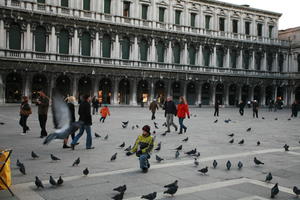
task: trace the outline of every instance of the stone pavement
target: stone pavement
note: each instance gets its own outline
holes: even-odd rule
[[[276,199],[296,199],[291,187],[296,186],[300,187],[300,147],[299,118],[288,120],[291,110],[281,110],[277,112],[269,112],[265,109],[260,110],[259,119],[252,119],[252,109],[245,109],[245,116],[240,117],[237,108],[221,108],[218,123],[214,123],[213,108],[191,108],[192,118],[184,120],[188,128],[187,134],[179,135],[174,131],[166,136],[161,136],[165,129],[162,125],[164,121],[163,111],[159,110],[156,121],[159,125],[159,129],[154,129],[153,123],[150,119],[151,114],[147,108],[133,107],[111,107],[111,117],[107,118],[104,124],[99,124],[99,115],[93,117],[92,133],[96,132],[103,137],[99,139],[93,137],[94,150],[85,150],[85,133],[75,151],[67,149],[62,149],[62,141],[57,140],[44,147],[39,136],[39,127],[37,117],[37,109],[33,105],[33,112],[28,121],[30,132],[25,136],[20,135],[22,129],[18,124],[18,106],[2,106],[0,110],[0,121],[6,124],[0,126],[0,149],[11,148],[13,152],[11,162],[13,184],[12,189],[17,197],[11,197],[8,191],[0,191],[0,199],[41,200],[76,199],[80,200],[109,199],[116,194],[112,189],[123,184],[127,184],[127,190],[123,199],[140,199],[141,195],[158,191],[158,199],[207,200],[259,200],[270,199],[270,188],[278,181],[280,188],[280,192]],[[151,159],[151,168],[147,174],[141,173],[138,167],[138,159],[134,156],[126,157],[124,150],[117,147],[124,141],[126,146],[133,145],[136,138],[141,132],[141,127],[145,124],[149,124],[156,133],[156,144],[162,141],[162,149],[158,152],[153,152]],[[162,194],[164,185],[172,182],[177,179],[180,187],[174,197]],[[182,153],[195,148],[202,154],[199,159],[200,165],[196,168],[193,163],[193,157],[189,157]],[[51,174],[56,180],[61,175],[65,181],[63,186],[54,188],[50,186],[48,181]],[[25,164],[27,175],[21,175],[15,164],[17,159]],[[35,175],[44,181],[45,189],[37,190],[34,184]],[[183,143],[183,150],[178,159],[175,159],[175,148]],[[264,182],[267,172],[273,173],[273,179],[270,184]],[[49,132],[53,131],[52,117],[49,113],[47,127]],[[266,164],[257,168],[253,162],[255,156]],[[197,170],[206,166],[210,167],[207,175],[201,175]],[[50,157],[51,152],[63,160],[56,162],[51,162]],[[78,167],[71,167],[72,163],[78,156],[82,159]],[[32,149],[41,157],[35,160],[30,159]],[[87,166],[90,171],[89,177],[83,177],[82,172]],[[233,163],[232,169],[228,171],[225,166],[228,159]],[[228,143],[230,133],[235,133],[233,145]],[[155,154],[166,159],[160,163],[155,162]],[[128,129],[121,128],[121,121],[129,121]],[[284,152],[283,146],[286,142],[291,147],[289,152]],[[244,167],[240,170],[236,169],[238,161],[243,161]],[[110,162],[110,156],[117,152],[117,161]],[[216,169],[211,168],[214,158],[219,162]],[[246,140],[243,145],[236,144],[242,139]],[[110,135],[107,141],[102,139],[106,134]],[[227,123],[223,120],[229,118],[233,121]],[[259,147],[255,145],[258,140],[262,143]],[[252,127],[251,132],[246,132],[247,127]],[[133,125],[139,125],[139,128],[132,129]],[[188,142],[181,141],[188,136]],[[260,119],[264,115],[265,120]]]

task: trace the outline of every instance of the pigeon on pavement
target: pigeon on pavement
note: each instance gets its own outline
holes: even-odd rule
[[[62,185],[64,181],[63,180],[61,176],[60,176],[58,180],[57,179],[57,184],[58,186]]]
[[[264,163],[259,160],[255,157],[254,158],[254,162],[256,165],[260,165],[260,164],[264,165]]]
[[[177,151],[176,150],[175,155],[176,160],[178,158],[180,154],[179,151]]]
[[[173,196],[177,191],[178,187],[178,186],[171,186],[170,188],[169,186],[167,190],[162,193],[166,194],[169,194]]]
[[[117,153],[113,154],[110,160],[111,161],[112,161],[116,160],[117,156]]]
[[[39,190],[39,188],[44,188],[44,186],[41,180],[36,176],[35,178],[36,180],[35,179],[35,184]]]
[[[75,167],[73,166],[78,166],[80,162],[80,157],[79,157],[73,162],[72,166]]]
[[[120,192],[122,193],[116,194],[116,195],[112,197],[112,199],[117,200],[122,200],[124,195],[124,192]]]
[[[213,163],[213,168],[216,168],[218,164],[216,160],[214,160]]]
[[[278,183],[277,183],[272,187],[271,192],[271,198],[275,198],[275,197],[279,192]]]
[[[49,182],[52,186],[56,186],[57,184],[57,183],[52,176],[50,176],[49,181]]]
[[[174,149],[180,151],[181,151],[183,146],[181,145],[176,148]]]
[[[243,165],[243,164],[240,160],[238,163],[238,169],[242,169]]]
[[[85,168],[83,171],[83,173],[86,177],[89,173],[89,172],[88,168]]]
[[[286,150],[284,151],[289,151],[289,145],[286,144],[282,147]]]
[[[52,154],[50,156],[53,161],[56,161],[61,160],[61,159],[57,157]]]
[[[232,165],[230,161],[228,160],[226,164],[227,171],[228,169],[229,171]]]
[[[252,128],[250,127],[245,131],[250,132]]]
[[[31,155],[33,159],[39,158],[39,156],[33,151],[32,150]]]
[[[117,187],[112,190],[117,191],[119,191],[117,192],[124,193],[125,192],[127,188],[126,185],[122,185],[122,186]]]
[[[160,162],[164,160],[164,159],[160,157],[157,155],[156,156],[156,161],[160,163]]]
[[[187,142],[189,138],[187,137],[181,141],[186,142]]]
[[[206,165],[206,167],[199,170],[197,170],[203,174],[206,174],[208,171],[208,167]]]
[[[154,192],[146,195],[144,195],[141,197],[142,199],[153,200],[156,198],[157,194],[157,192]]]
[[[121,148],[125,147],[125,142],[124,142],[120,145],[118,146]]]
[[[295,193],[297,197],[300,195],[300,189],[298,189],[295,185],[293,188],[293,192]]]
[[[270,182],[272,179],[273,178],[271,172],[269,172],[266,177],[265,182]]]
[[[169,184],[165,185],[164,184],[164,188],[175,187],[173,186],[178,186],[178,180],[175,180],[175,181]]]
[[[237,143],[241,145],[244,144],[244,139],[242,139],[242,140]]]
[[[94,133],[96,138],[100,138],[101,136],[97,133],[96,132]]]

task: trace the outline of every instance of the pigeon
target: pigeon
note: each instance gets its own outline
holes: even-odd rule
[[[297,195],[295,196],[299,196],[300,194],[300,189],[298,189],[295,185],[293,188],[293,192]]]
[[[263,120],[266,118],[262,117]]]
[[[206,167],[199,170],[197,170],[203,174],[206,174],[208,171],[208,167],[206,165]]]
[[[33,150],[31,153],[31,157],[34,159],[39,158],[39,157]]]
[[[182,150],[182,145],[181,145],[176,148],[174,149],[178,151]]]
[[[122,122],[123,125],[128,125],[129,121],[125,121],[127,122]]]
[[[136,129],[135,128],[135,126],[132,126],[132,130]]]
[[[0,125],[4,125],[5,123],[4,122],[0,122]]]
[[[157,145],[157,148],[156,146],[155,151],[159,151],[161,148],[161,143],[160,141]]]
[[[196,113],[194,116],[195,117],[197,117]]]
[[[125,142],[124,142],[120,145],[118,146],[121,148],[125,147]]]
[[[199,164],[199,160],[198,162],[197,158],[194,158],[194,162],[195,166],[198,166]]]
[[[176,151],[175,153],[175,157],[176,159],[179,158],[180,153],[178,152],[180,151]]]
[[[155,121],[153,122],[156,127],[157,125],[159,124],[155,122]]]
[[[259,142],[261,141],[257,141],[257,146],[260,146],[261,143]]]
[[[228,169],[229,171],[232,165],[230,161],[228,160],[226,164],[227,171]]]
[[[183,142],[187,142],[189,138],[187,136],[186,138],[181,141]]]
[[[246,130],[248,132],[250,132],[251,131],[251,127]]]
[[[112,190],[117,191],[119,191],[117,192],[124,193],[125,192],[127,188],[126,185],[122,185],[122,186],[117,187]]]
[[[197,153],[196,147],[195,149],[194,149],[190,151],[184,153],[188,155],[193,155]]]
[[[139,125],[136,125],[136,128],[139,128]]]
[[[240,160],[238,163],[238,169],[242,169],[243,165],[243,164]]]
[[[96,138],[100,138],[101,136],[95,132],[96,133],[94,133]]]
[[[142,199],[153,200],[156,198],[157,194],[157,192],[154,192],[146,195],[144,195],[141,197]]]
[[[156,131],[153,131],[153,134],[156,134]]]
[[[226,118],[224,121],[226,123],[228,123],[232,120],[228,119],[228,121]]]
[[[164,159],[160,157],[157,155],[156,156],[156,161],[160,163],[160,162],[164,160]]]
[[[130,151],[131,149],[131,145],[124,150],[125,151]]]
[[[116,194],[116,195],[112,197],[112,199],[117,200],[122,200],[124,195],[124,192],[120,192],[122,193]]]
[[[255,157],[254,158],[254,162],[256,165],[260,165],[260,164],[264,165],[264,163],[259,160]]]
[[[175,180],[175,181],[171,183],[164,186],[164,188],[174,187],[178,186],[178,180]]]
[[[80,162],[80,157],[79,157],[73,162],[72,166],[75,167],[73,166],[78,166]]]
[[[111,161],[112,161],[116,160],[117,156],[117,153],[113,154],[110,160]]]
[[[237,143],[241,145],[244,144],[244,139],[242,139],[242,140]]]
[[[64,99],[55,89],[52,101],[52,106],[53,120],[55,131],[47,136],[44,141],[43,144],[49,144],[52,140],[57,139],[63,139],[61,140],[68,138],[69,135],[76,132],[83,124],[84,123],[80,121],[71,123],[70,111],[67,105],[64,101]]]
[[[218,164],[216,160],[214,160],[213,163],[213,168],[216,168]]]
[[[160,128],[156,125],[154,125],[156,129],[158,129]]]
[[[61,159],[57,157],[52,154],[50,155],[52,160],[55,161],[61,160]]]
[[[234,136],[234,133],[232,133],[227,136],[232,137]]]
[[[273,178],[271,173],[269,172],[266,177],[265,182],[270,182],[272,179]]]
[[[36,180],[35,179],[35,184],[39,190],[39,188],[44,188],[44,186],[41,180],[36,176],[35,178]]]
[[[276,120],[278,120],[278,118],[273,119]]]
[[[58,180],[57,179],[57,184],[58,186],[62,185],[64,181],[63,180],[61,176],[60,176]]]
[[[52,186],[56,186],[57,184],[57,183],[51,175],[49,181],[49,182]]]
[[[234,139],[232,139],[228,142],[231,144],[235,143],[234,142]]]
[[[127,125],[123,125],[122,123],[122,128],[127,128]]]
[[[288,121],[292,120],[290,119],[292,118],[288,118]]]
[[[289,145],[286,144],[282,147],[286,150],[284,151],[289,151]]]
[[[88,168],[85,168],[83,171],[83,173],[86,177],[89,173],[89,172]]]
[[[108,133],[104,138],[104,140],[107,140],[108,138]]]
[[[173,196],[177,191],[178,187],[179,186],[171,186],[173,187],[168,187],[168,189],[162,193],[166,194],[169,194]]]
[[[218,119],[217,119],[213,122],[216,123],[218,122]]]
[[[19,171],[24,175],[26,175],[26,172],[24,164],[22,163],[20,166]]]
[[[276,183],[271,190],[271,198],[275,198],[275,197],[279,192],[278,183]]]
[[[17,167],[19,167],[20,168],[22,164],[19,160],[18,158],[16,163]]]

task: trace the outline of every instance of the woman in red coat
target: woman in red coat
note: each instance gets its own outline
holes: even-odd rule
[[[177,115],[179,119],[180,129],[179,135],[180,134],[182,134],[182,131],[183,129],[185,133],[187,129],[187,128],[183,123],[184,120],[187,114],[188,118],[190,118],[190,115],[188,105],[185,100],[184,97],[181,96],[179,99],[180,102],[177,107]]]

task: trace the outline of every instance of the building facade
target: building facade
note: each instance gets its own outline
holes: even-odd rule
[[[142,101],[149,102],[156,98],[162,101],[171,94],[175,100],[184,95],[190,105],[211,105],[217,100],[226,105],[234,105],[239,101],[258,100],[261,105],[267,105],[270,101],[281,97],[286,105],[290,105],[296,98],[300,98],[300,89],[299,63],[291,50],[289,41],[278,40],[278,21],[281,14],[252,8],[247,5],[236,5],[210,0],[66,0],[2,0],[0,4],[0,102],[5,103],[19,102],[22,95],[29,96],[32,101],[36,100],[38,90],[44,90],[50,97],[55,86],[64,96],[71,95],[78,97],[84,93],[99,97],[103,103],[137,105]]]

